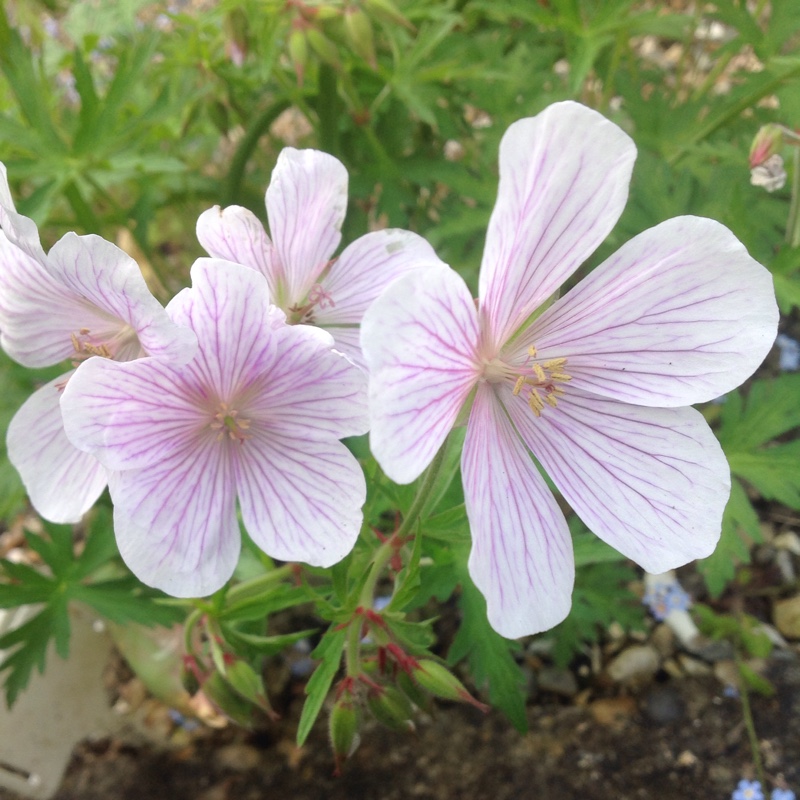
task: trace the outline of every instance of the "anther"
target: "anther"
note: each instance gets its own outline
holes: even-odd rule
[[[523,376],[519,376],[515,384],[513,391],[513,395],[518,396],[525,382],[525,378]]]

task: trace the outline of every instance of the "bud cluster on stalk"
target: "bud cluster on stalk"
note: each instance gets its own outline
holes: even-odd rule
[[[417,657],[409,653],[396,641],[392,633],[391,622],[374,610],[358,607],[351,623],[359,624],[362,643],[368,642],[375,645],[373,653],[361,658],[358,673],[346,675],[337,685],[329,722],[330,741],[336,764],[335,771],[338,775],[343,764],[356,750],[360,741],[359,726],[365,712],[387,728],[397,731],[415,732],[414,714],[419,710],[429,710],[432,696],[448,701],[469,703],[484,712],[488,712],[488,707],[476,700],[446,666],[430,657]]]
[[[391,0],[328,0],[321,2],[313,0],[287,0],[283,9],[288,25],[285,41],[286,52],[298,82],[302,86],[314,59],[337,70],[354,56],[373,70],[377,69],[376,40],[376,23],[398,24],[413,32],[414,27]],[[233,54],[246,54],[248,49],[246,33],[241,25],[241,13],[234,10],[225,22],[229,38],[229,51]]]

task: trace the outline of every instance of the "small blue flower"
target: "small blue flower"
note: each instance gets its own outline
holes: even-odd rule
[[[759,781],[753,781],[741,780],[738,784],[736,789],[731,796],[731,800],[765,800]]]
[[[783,371],[797,371],[800,367],[800,342],[784,334],[779,334],[775,340],[780,352],[779,359],[779,368]]]
[[[662,621],[674,610],[687,610],[691,605],[691,599],[687,592],[676,582],[658,584],[647,592],[643,598],[643,603],[647,605],[653,615],[657,620]]]
[[[740,698],[740,693],[737,687],[731,684],[726,684],[723,690],[723,696],[730,698]]]
[[[797,800],[794,792],[788,789],[776,788],[772,790],[772,791],[770,800]]]

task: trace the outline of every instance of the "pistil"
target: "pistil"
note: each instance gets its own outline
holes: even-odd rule
[[[217,441],[222,441],[227,433],[228,438],[241,444],[247,439],[252,438],[252,435],[246,432],[250,427],[250,420],[239,417],[237,410],[229,408],[227,403],[221,402],[218,410],[209,426],[213,430],[218,431],[217,437]]]

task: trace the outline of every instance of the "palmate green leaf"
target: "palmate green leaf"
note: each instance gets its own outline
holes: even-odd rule
[[[779,274],[773,274],[773,278],[777,301],[781,310],[785,314],[790,314],[793,308],[800,308],[800,276],[796,274],[791,275]]]
[[[63,658],[67,658],[69,651],[70,625],[66,598],[62,596],[51,602],[41,611],[21,625],[0,637],[0,651],[8,651],[0,666],[0,673],[5,673],[4,687],[8,706],[12,707],[21,691],[28,685],[34,668],[43,673],[46,661],[49,642],[52,638],[55,642],[56,652]]]
[[[485,600],[464,569],[461,575],[462,588],[459,605],[463,615],[461,624],[448,653],[448,664],[454,665],[463,659],[467,660],[472,678],[479,687],[488,683],[488,694],[490,702],[505,714],[517,730],[526,733],[528,726],[525,708],[526,696],[526,678],[513,654],[519,650],[519,644],[500,635],[489,625]]]
[[[722,407],[718,437],[729,459],[736,453],[747,453],[800,426],[800,374],[782,375],[775,379],[754,381],[746,398],[739,392],[730,393]]]
[[[545,635],[554,641],[552,656],[557,666],[566,666],[584,643],[597,641],[599,634],[614,621],[626,628],[642,628],[644,616],[643,606],[627,587],[636,577],[635,571],[626,565],[618,563],[598,563],[577,569],[571,612],[565,620]]]
[[[306,698],[298,725],[297,740],[298,746],[302,746],[307,738],[320,711],[336,674],[340,666],[348,629],[337,630],[331,629],[324,636],[310,656],[315,659],[322,659],[320,663],[309,680],[305,688]]]
[[[737,564],[749,562],[749,544],[762,541],[758,515],[751,504],[741,483],[735,477],[732,481],[731,495],[723,515],[721,535],[720,540],[712,555],[697,562],[697,567],[704,577],[709,591],[713,597],[719,596],[734,577]]]
[[[762,448],[755,452],[747,453],[736,452],[729,455],[729,461],[732,472],[744,479],[760,493],[764,498],[776,500],[794,509],[800,509],[800,439],[787,444],[778,444]]]

